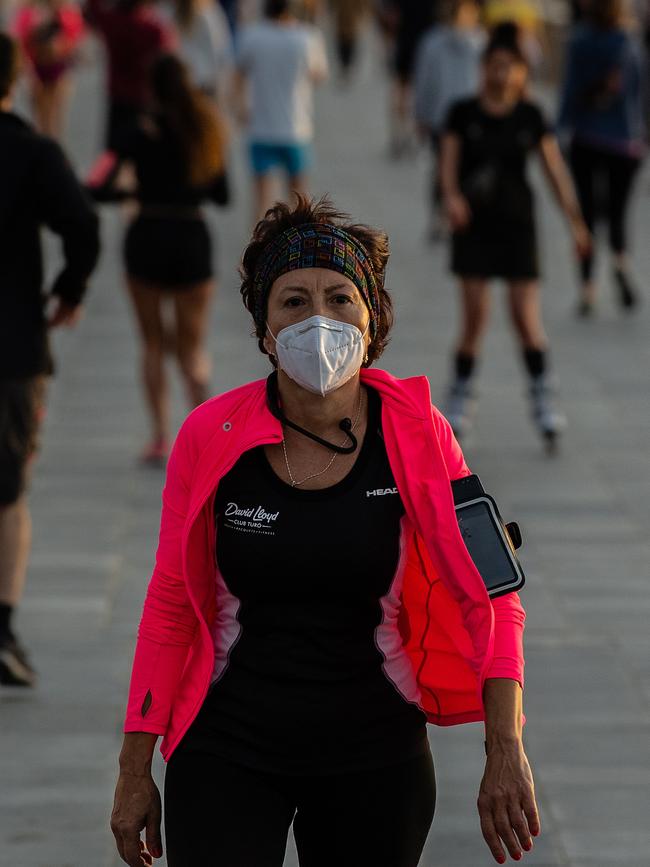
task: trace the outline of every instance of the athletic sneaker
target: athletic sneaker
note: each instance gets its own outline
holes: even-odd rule
[[[35,685],[36,679],[36,673],[31,664],[25,649],[19,642],[16,637],[7,635],[0,640],[0,684],[7,686],[21,686],[30,687]]]
[[[460,440],[471,428],[473,411],[475,404],[475,398],[468,379],[457,378],[449,387],[445,402],[444,414],[449,422],[456,437]]]
[[[541,376],[532,380],[529,391],[533,420],[543,436],[547,439],[553,439],[565,429],[567,424],[566,417],[554,404],[554,390],[546,377]]]

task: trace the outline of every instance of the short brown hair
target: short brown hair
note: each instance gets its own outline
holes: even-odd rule
[[[6,33],[0,31],[0,99],[6,98],[9,94],[14,84],[18,77],[20,68],[20,56],[17,43]]]
[[[394,319],[392,301],[384,285],[386,267],[390,253],[388,236],[384,231],[364,224],[353,223],[349,215],[336,209],[327,195],[317,200],[298,195],[295,207],[279,202],[266,212],[265,216],[255,227],[252,238],[244,252],[240,269],[242,298],[248,311],[255,316],[255,300],[253,288],[256,273],[264,251],[269,244],[288,229],[306,224],[325,223],[334,225],[343,229],[363,246],[372,264],[379,289],[380,304],[376,332],[368,348],[368,366],[381,356],[388,342]],[[263,344],[266,333],[265,326],[258,322],[255,329],[259,347],[264,354],[269,354]]]

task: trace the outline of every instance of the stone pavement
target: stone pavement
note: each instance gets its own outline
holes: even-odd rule
[[[526,745],[536,779],[543,833],[524,862],[535,867],[642,867],[650,866],[650,636],[650,549],[646,502],[650,492],[648,304],[636,318],[623,318],[614,306],[604,269],[601,313],[590,323],[574,320],[571,254],[560,219],[543,193],[541,213],[546,317],[570,426],[560,456],[545,457],[527,419],[521,372],[495,286],[495,315],[482,366],[479,430],[465,448],[471,465],[498,496],[505,516],[519,519],[526,538],[522,556],[528,579],[523,597],[527,610]],[[126,688],[136,627],[155,548],[162,475],[136,466],[135,456],[147,432],[136,375],[136,346],[120,275],[121,217],[109,209],[103,214],[104,251],[83,322],[76,332],[57,335],[59,375],[52,387],[44,450],[33,488],[34,552],[19,626],[41,671],[41,686],[30,695],[6,689],[0,694],[0,863],[4,867],[117,867],[108,827]],[[446,272],[446,250],[424,244],[427,155],[396,164],[385,159],[385,94],[377,60],[366,57],[359,79],[348,92],[331,83],[319,97],[316,192],[328,192],[356,217],[387,227],[394,251],[389,276],[398,309],[395,336],[382,364],[398,375],[427,373],[436,399],[444,384],[456,314],[455,287]],[[475,803],[483,768],[482,725],[430,730],[440,791],[437,812],[422,867],[483,867],[494,863],[480,835]],[[236,205],[213,216],[221,279],[212,332],[217,393],[265,372],[239,301],[235,269],[249,223],[246,169],[238,143],[234,148]],[[87,167],[99,136],[98,72],[91,64],[80,77],[70,137],[77,165]],[[648,177],[641,180],[635,209],[636,269],[641,278],[650,276],[650,255],[641,230],[650,217]],[[182,398],[176,382],[178,422],[183,418]],[[285,867],[298,864],[290,845]],[[162,781],[162,761],[156,761],[156,776]]]

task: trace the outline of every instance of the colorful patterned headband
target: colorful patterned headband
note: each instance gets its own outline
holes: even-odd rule
[[[376,334],[380,312],[379,288],[373,266],[368,254],[360,242],[340,227],[327,223],[312,223],[290,228],[269,243],[262,253],[259,265],[253,282],[254,304],[254,318],[257,325],[263,329],[266,322],[266,303],[273,282],[284,273],[303,268],[318,267],[336,271],[350,279],[359,290],[367,305],[370,313],[370,330],[372,337]]]

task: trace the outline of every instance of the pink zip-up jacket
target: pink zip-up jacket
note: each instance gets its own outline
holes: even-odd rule
[[[484,720],[483,687],[486,677],[510,678],[524,685],[523,633],[525,614],[517,592],[491,600],[461,538],[454,508],[450,480],[470,473],[446,419],[431,405],[428,381],[424,376],[400,381],[382,370],[361,370],[362,381],[379,393],[382,403],[382,424],[387,455],[413,532],[406,552],[399,617],[399,631],[419,689],[421,706],[431,724],[448,725]],[[179,432],[168,463],[155,568],[148,587],[136,645],[124,731],[145,731],[164,736],[160,750],[167,761],[201,708],[212,679],[215,648],[213,630],[218,605],[215,552],[214,495],[219,482],[247,449],[282,441],[281,423],[270,413],[266,403],[266,381],[254,382],[207,401],[190,415]]]

